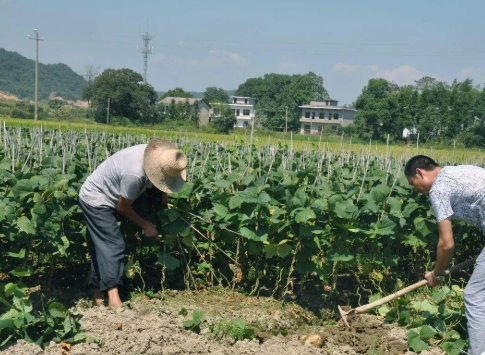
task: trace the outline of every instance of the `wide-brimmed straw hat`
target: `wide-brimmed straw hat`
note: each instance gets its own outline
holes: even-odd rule
[[[162,191],[168,193],[176,192],[178,190],[182,187],[186,180],[186,174],[187,156],[179,149],[177,149],[175,145],[168,141],[160,139],[152,139],[148,144],[144,153],[144,161],[143,161],[145,173],[153,185]]]

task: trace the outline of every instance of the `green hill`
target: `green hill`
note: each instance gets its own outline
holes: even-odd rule
[[[0,90],[17,96],[21,98],[34,98],[35,65],[35,61],[27,58],[15,52],[10,52],[0,47]],[[69,67],[63,63],[55,64],[43,64],[39,63],[39,100],[46,100],[52,92],[65,99],[74,100],[81,98],[83,88],[85,83],[83,77],[76,73]]]

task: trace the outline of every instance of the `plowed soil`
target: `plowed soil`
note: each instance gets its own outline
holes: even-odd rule
[[[365,354],[380,355],[389,354],[396,355],[401,354],[414,355],[408,348],[406,336],[407,331],[395,325],[385,324],[379,318],[372,315],[354,316],[351,320],[352,329],[346,329],[341,322],[324,321],[296,305],[282,303],[270,298],[259,298],[247,297],[237,293],[213,292],[194,294],[187,292],[168,291],[164,293],[162,299],[151,299],[144,296],[135,297],[121,309],[113,310],[103,307],[88,308],[88,301],[80,300],[75,307],[84,315],[81,321],[84,330],[90,338],[90,342],[72,345],[71,349],[63,352],[61,345],[52,343],[47,348],[43,349],[22,340],[8,345],[1,353],[12,355],[57,355],[82,354],[86,355],[115,354],[123,355],[154,354],[170,355],[199,354],[233,355],[238,354],[276,355],[293,354]],[[244,318],[248,327],[254,329],[256,335],[253,339],[236,341],[228,335],[215,336],[210,330],[210,325],[219,324],[223,320],[232,320],[237,318]],[[204,311],[200,334],[185,329],[182,322],[190,318],[194,309]],[[444,353],[439,349],[433,348],[420,354],[427,355],[440,355]],[[179,314],[182,308],[187,309],[188,315],[184,316]]]

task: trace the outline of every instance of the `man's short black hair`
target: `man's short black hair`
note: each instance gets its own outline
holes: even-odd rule
[[[416,177],[416,169],[420,168],[427,171],[431,171],[435,169],[435,168],[440,166],[433,159],[427,156],[423,155],[418,155],[413,157],[406,163],[404,172],[406,177]]]

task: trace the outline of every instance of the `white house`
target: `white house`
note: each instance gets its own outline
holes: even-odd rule
[[[229,105],[235,114],[237,121],[235,127],[239,127],[242,128],[252,124],[254,120],[255,115],[255,111],[254,106],[257,101],[255,98],[238,96],[231,96],[231,101]]]
[[[257,101],[255,98],[238,96],[231,96],[230,104],[220,103],[212,103],[211,114],[217,116],[221,113],[221,105],[228,106],[234,113],[236,117],[237,121],[234,127],[243,128],[252,125],[255,117],[255,111],[254,106]]]
[[[325,100],[312,100],[309,105],[303,105],[298,107],[302,109],[302,113],[300,121],[301,125],[301,134],[317,134],[321,132],[324,127],[329,127],[333,130],[340,126],[347,126],[353,123],[356,110],[352,108],[338,106],[338,100],[327,99]]]

